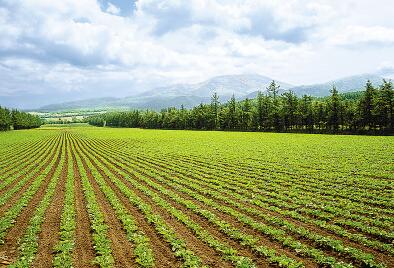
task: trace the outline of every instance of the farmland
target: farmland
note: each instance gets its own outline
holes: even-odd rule
[[[44,126],[38,129],[0,133],[0,266],[23,267],[283,267],[394,267],[394,138],[378,136],[347,136],[302,134],[123,129],[81,126],[75,127]]]

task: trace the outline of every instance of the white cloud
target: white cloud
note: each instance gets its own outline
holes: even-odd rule
[[[394,67],[394,24],[386,11],[394,8],[394,4],[388,0],[378,0],[371,6],[367,0],[354,1],[326,0],[309,1],[305,0],[267,0],[263,1],[253,0],[140,0],[135,3],[136,9],[131,16],[121,16],[122,6],[107,2],[104,10],[96,0],[65,0],[61,1],[41,0],[2,0],[0,4],[0,64],[11,68],[18,79],[12,79],[7,75],[0,84],[0,95],[17,91],[25,83],[30,83],[29,90],[39,92],[45,87],[54,91],[68,91],[89,92],[94,87],[107,84],[105,91],[110,89],[110,83],[117,85],[116,94],[128,95],[149,87],[178,82],[197,82],[215,75],[237,73],[260,73],[291,83],[311,83],[357,73],[374,71],[384,62]],[[23,63],[30,67],[22,68]]]
[[[348,26],[338,33],[334,35],[331,42],[335,45],[351,46],[353,47],[356,45],[369,45],[367,44],[375,45],[394,46],[394,28],[390,28],[379,26],[368,26],[370,27],[362,26]]]
[[[108,8],[107,6],[106,12],[116,15],[120,14],[120,10],[121,12],[120,8],[119,8],[113,4],[112,3],[108,3]]]

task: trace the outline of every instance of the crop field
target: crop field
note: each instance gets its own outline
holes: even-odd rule
[[[290,134],[97,128],[85,126],[69,127],[46,126],[33,130],[23,130],[0,133],[0,267],[258,267],[394,267],[394,137]]]

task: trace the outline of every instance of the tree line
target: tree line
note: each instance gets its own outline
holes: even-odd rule
[[[247,99],[238,102],[233,95],[226,103],[221,104],[218,95],[214,93],[209,104],[201,104],[191,109],[185,109],[182,105],[179,109],[174,107],[164,109],[159,112],[149,110],[143,111],[136,110],[124,112],[112,112],[93,116],[88,118],[88,123],[97,126],[126,127],[134,127],[158,129],[185,129],[218,130],[261,131],[293,132],[328,133],[393,134],[393,128],[394,94],[392,81],[383,80],[382,84],[376,88],[369,80],[365,86],[365,90],[361,92],[339,94],[335,86],[331,90],[331,96],[323,98],[316,98],[306,95],[299,97],[289,90],[279,95],[279,86],[273,80],[268,87],[266,93],[258,92],[257,97],[253,99]]]
[[[11,110],[0,106],[0,131],[5,131],[13,129],[27,129],[40,127],[43,123],[39,116],[30,114],[25,112],[19,111],[15,109]]]

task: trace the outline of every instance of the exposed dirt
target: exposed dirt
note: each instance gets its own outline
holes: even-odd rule
[[[294,223],[296,226],[300,225],[322,235],[331,237],[342,240],[346,244],[364,251],[373,254],[378,262],[383,262],[390,266],[392,263],[392,257],[387,258],[387,254],[379,252],[363,245],[354,242],[342,237],[338,237],[315,226],[308,224],[302,223],[288,217],[284,217],[275,213],[267,211],[261,208],[255,206],[253,207],[262,210],[266,213],[278,217],[284,218],[290,222]],[[234,225],[248,233],[256,231],[253,230],[249,230],[243,226],[238,221],[234,222],[234,219],[222,213],[219,213],[220,217],[227,220],[228,222],[232,222]],[[327,248],[324,248],[325,251],[340,260],[347,261],[347,262],[351,261],[351,256],[344,256]],[[294,234],[295,238],[307,244],[311,244],[318,248],[320,247],[312,241],[299,236]],[[258,221],[261,220],[258,216],[248,215],[254,218]],[[214,200],[223,205],[227,205],[225,203],[219,200]],[[204,205],[200,203],[205,209],[211,209]],[[268,245],[271,247],[279,246],[270,242],[274,245]],[[230,206],[238,211],[241,211],[237,208]],[[257,233],[254,234],[261,237],[261,234]],[[294,258],[293,254],[289,255]],[[117,163],[111,163],[115,165]],[[242,213],[249,214],[244,212]]]
[[[34,143],[30,145],[19,145],[18,149],[13,149],[7,162],[3,162],[1,165],[0,170],[2,170],[0,174],[4,174],[11,173],[7,175],[12,175],[19,171],[26,162],[26,159],[29,159],[28,163],[32,162],[31,160],[37,159],[41,155],[44,153],[46,148],[52,147],[58,138],[59,135],[54,135],[47,139],[43,139]]]
[[[75,155],[73,151],[71,151],[71,157],[69,161],[73,160],[74,179],[76,219],[75,241],[75,245],[73,253],[73,263],[77,268],[94,267],[99,267],[93,263],[95,256],[91,234],[90,223],[89,216],[86,207],[86,202],[83,194],[81,180],[78,167],[76,163]]]
[[[102,192],[94,177],[89,169],[86,164],[86,156],[82,156],[81,159],[90,182],[94,189],[96,196],[98,202],[104,215],[105,222],[109,227],[108,232],[108,236],[111,241],[112,254],[114,258],[116,267],[137,267],[135,260],[133,252],[134,245],[127,239],[125,231],[123,230],[121,222],[117,218],[115,212],[112,208],[110,203]]]
[[[59,240],[60,222],[64,203],[65,189],[65,182],[67,177],[68,159],[69,157],[67,151],[66,151],[64,164],[62,172],[59,180],[52,200],[50,205],[45,213],[45,218],[42,225],[42,230],[39,236],[38,252],[32,266],[37,268],[52,267],[53,255],[53,251],[54,247]],[[67,139],[66,141],[65,146],[69,146]]]
[[[187,171],[188,165],[202,176],[206,175],[220,177],[227,176],[246,176],[256,171],[242,162],[238,167],[233,163],[227,163],[221,160],[216,160],[218,165],[212,168],[212,174],[209,164],[195,156],[185,156],[165,155],[161,158],[159,153],[137,155],[137,152],[125,150],[131,146],[129,141],[105,139],[93,139],[80,134],[64,130],[35,142],[20,144],[24,149],[17,150],[18,155],[13,158],[11,153],[0,165],[4,168],[0,173],[6,176],[17,173],[20,169],[24,171],[15,181],[0,191],[0,195],[6,192],[27,176],[32,176],[0,209],[0,217],[16,203],[32,183],[54,159],[55,163],[51,166],[49,174],[43,180],[38,190],[19,216],[15,219],[15,223],[7,232],[4,244],[0,245],[0,268],[10,264],[18,258],[18,244],[45,193],[57,167],[60,163],[61,148],[67,145],[71,150],[71,154],[66,154],[64,165],[51,202],[45,214],[42,229],[38,236],[38,251],[31,267],[51,267],[54,254],[53,250],[59,239],[61,215],[63,211],[68,160],[73,162],[76,217],[75,245],[73,253],[73,267],[98,267],[94,264],[95,252],[92,239],[92,233],[81,181],[80,172],[86,172],[106,221],[109,227],[108,234],[116,267],[138,267],[135,259],[133,243],[129,241],[121,223],[88,166],[86,161],[92,161],[93,166],[103,177],[106,183],[114,192],[121,203],[133,218],[137,226],[150,240],[155,260],[155,267],[181,267],[182,261],[175,256],[171,247],[148,221],[138,207],[132,204],[113,182],[114,178],[120,179],[124,184],[146,203],[176,232],[177,236],[185,241],[188,248],[201,258],[204,264],[214,267],[234,267],[231,262],[224,260],[223,255],[196,236],[194,232],[159,205],[148,195],[137,189],[119,171],[126,173],[132,179],[159,196],[168,204],[182,212],[218,240],[236,249],[239,255],[250,257],[260,267],[277,267],[240,242],[227,235],[204,217],[176,202],[170,197],[144,181],[143,176],[167,190],[172,191],[202,208],[216,214],[221,219],[247,234],[260,239],[257,245],[263,245],[276,250],[278,254],[282,254],[304,263],[306,267],[319,267],[313,259],[303,256],[240,221],[235,217],[222,212],[180,191],[180,188],[194,190],[186,183],[185,178],[189,178],[203,189],[214,190],[211,184],[200,181],[198,176]],[[394,267],[394,256],[385,253],[318,227],[317,225],[305,223],[295,219],[231,196],[228,192],[220,192],[221,195],[246,207],[255,209],[263,214],[283,219],[297,226],[303,226],[314,233],[342,241],[344,245],[353,247],[374,255],[376,262],[385,263],[387,267]],[[311,247],[322,250],[326,255],[335,257],[338,261],[353,262],[356,268],[363,265],[349,256],[319,245],[314,241],[287,231],[294,239]],[[207,193],[194,191],[212,200],[220,206],[227,206],[260,222],[279,229],[278,225],[271,224],[260,216],[252,214]],[[84,168],[80,171],[75,161],[75,154],[80,154]],[[257,168],[259,173],[272,172],[268,162],[266,167]],[[344,226],[344,229],[356,234],[363,234],[363,231]],[[97,161],[112,173],[109,178],[95,161]],[[31,164],[43,156],[42,167]],[[147,170],[163,172],[163,175],[150,174]],[[380,237],[364,235],[371,240],[378,240]],[[277,171],[289,175],[284,168]],[[182,166],[182,170],[177,170],[176,165]],[[176,183],[172,178],[181,179]],[[171,161],[171,165],[166,165],[167,161]],[[169,185],[168,180],[174,184]],[[321,193],[322,198],[327,198]]]
[[[57,154],[52,157],[56,157],[56,160],[49,173],[41,184],[40,188],[38,190],[25,208],[23,209],[21,214],[16,218],[15,223],[12,227],[8,232],[5,238],[5,243],[0,246],[0,252],[3,252],[3,257],[8,258],[6,259],[14,261],[17,255],[17,250],[18,242],[24,233],[28,225],[31,218],[35,211],[37,206],[42,199],[45,194],[48,185],[56,169],[59,164],[61,157],[61,152],[59,149]],[[63,142],[61,142],[60,147],[63,146]]]
[[[168,243],[165,242],[160,235],[156,233],[156,231],[145,219],[142,213],[138,209],[137,207],[133,206],[127,198],[115,187],[111,187],[117,195],[117,197],[121,200],[123,204],[133,217],[137,225],[149,238],[151,242],[152,249],[154,254],[155,262],[155,267],[179,267],[180,263],[175,257]]]
[[[386,253],[375,250],[360,243],[357,243],[347,238],[336,235],[332,233],[319,228],[316,226],[311,224],[307,224],[282,215],[251,204],[245,202],[241,200],[236,200],[230,196],[226,197],[233,200],[233,201],[240,202],[247,207],[251,207],[264,213],[265,214],[277,217],[282,218],[298,226],[302,226],[316,233],[329,237],[343,241],[345,245],[351,246],[372,254],[375,256],[376,261],[380,262],[385,263],[390,267],[393,262],[393,258],[387,257]],[[323,248],[321,249],[340,260],[349,262],[354,261],[350,256],[343,255],[328,248]],[[316,243],[312,241],[299,236],[300,235],[293,234],[294,237],[303,242],[309,245],[311,245],[317,248],[320,248],[320,246],[315,244]],[[258,221],[261,221],[261,218],[252,214],[242,211],[242,213],[246,214],[251,217]],[[218,199],[212,198],[217,202],[222,205],[229,205],[224,202]],[[238,211],[241,212],[241,210],[233,206],[229,206]],[[162,171],[164,166],[161,166]],[[206,186],[199,185],[205,188]],[[227,217],[224,214],[223,217]]]
[[[21,196],[29,187],[33,182],[37,176],[39,176],[50,163],[55,156],[55,153],[57,149],[55,149],[54,153],[51,154],[52,149],[48,151],[45,156],[45,163],[39,169],[37,168],[38,164],[35,164],[29,171],[24,174],[20,176],[9,185],[0,191],[0,195],[4,194],[6,192],[11,189],[21,180],[27,176],[31,176],[31,178],[15,193],[12,196],[4,205],[0,207],[0,216],[2,215],[17,202]],[[58,139],[58,144],[53,146],[59,146],[59,141]],[[28,173],[33,172],[35,173],[32,175]]]
[[[178,204],[168,197],[162,194],[158,191],[148,185],[140,179],[121,167],[103,155],[100,156],[104,158],[109,161],[117,168],[134,177],[137,181],[150,189],[158,194],[169,203],[186,214],[197,223],[220,240],[234,248],[242,255],[249,257],[260,267],[267,267],[271,265],[260,256],[259,256],[249,248],[247,248],[239,244],[239,241],[233,240],[226,235],[222,233],[219,229],[215,227],[208,221],[204,218],[198,215],[187,209],[183,206]],[[215,210],[208,209],[210,210],[220,216],[229,223],[241,230],[245,233],[256,236],[263,240],[259,243],[271,248],[275,248],[279,253],[284,253],[288,256],[298,260],[302,259],[291,253],[289,253],[279,247],[279,245],[272,242],[265,238],[262,238],[261,234],[255,231],[247,230],[244,225],[240,224],[233,219]],[[147,174],[143,174],[153,181],[163,186],[169,190],[169,188],[154,179]],[[209,208],[200,202],[193,200],[194,203],[199,205],[202,209],[207,209]],[[177,190],[177,194],[186,199],[190,199],[190,197],[178,191]],[[312,267],[316,266],[310,261],[308,267]],[[117,162],[121,162],[121,160],[116,158]],[[129,165],[123,162],[122,161],[122,164]]]
[[[128,182],[122,178],[123,182],[131,189],[142,199],[147,203],[152,206],[154,212],[158,214],[165,220],[167,224],[175,229],[177,234],[185,240],[188,247],[200,257],[203,261],[205,263],[216,268],[219,264],[220,267],[231,267],[232,265],[228,262],[223,260],[219,254],[203,242],[197,238],[195,236],[190,230],[181,223],[177,221],[170,215],[156,204],[149,198],[142,193],[136,189]],[[102,174],[106,179],[107,183],[112,187],[110,188],[116,189],[116,187],[102,172]],[[119,175],[115,173],[114,175]]]

